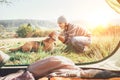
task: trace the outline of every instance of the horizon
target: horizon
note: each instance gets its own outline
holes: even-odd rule
[[[117,25],[120,26],[120,23],[119,23],[120,22],[120,19],[117,19],[117,20],[112,20],[104,24],[98,24],[97,26],[96,24],[92,24],[91,23],[84,20],[75,20],[75,21],[72,21],[69,23],[75,24],[80,26],[83,26],[90,29],[94,29],[94,28],[99,27],[101,26],[102,27],[106,28],[109,27],[109,25],[113,25],[114,26],[116,25],[117,26]],[[30,24],[35,26],[34,24],[34,21],[37,21],[38,22],[38,21],[44,21],[44,22],[48,22],[49,23],[49,22],[52,23],[58,26],[57,22],[54,22],[49,20],[40,20],[40,19],[7,19],[7,20],[0,20],[0,23],[1,21],[12,21],[12,23],[11,24],[16,23],[16,21],[19,23],[18,21],[24,21],[24,20],[29,22],[24,23],[27,24],[27,23],[30,23]],[[45,27],[45,26],[42,26],[42,27]],[[13,21],[15,21],[14,23]],[[32,23],[31,21],[33,21]],[[35,22],[35,23],[37,23]],[[29,21],[30,21],[30,22]],[[22,24],[21,24],[22,25]]]

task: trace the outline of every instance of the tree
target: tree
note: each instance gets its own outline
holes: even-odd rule
[[[23,25],[19,27],[16,32],[18,34],[19,37],[32,37],[30,35],[32,35],[33,32],[33,28],[32,28],[31,24]],[[28,36],[29,35],[29,36]]]
[[[10,6],[11,4],[15,2],[15,0],[13,1],[13,0],[0,0],[0,6],[1,4],[9,5]],[[16,1],[17,1],[17,0]]]
[[[0,33],[4,31],[5,31],[5,29],[3,25],[0,25]]]
[[[6,0],[0,0],[0,3],[10,4],[11,2],[12,1]]]

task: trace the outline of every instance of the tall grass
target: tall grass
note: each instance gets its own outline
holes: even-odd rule
[[[88,48],[87,51],[86,51],[82,53],[75,53],[71,47],[67,47],[67,46],[58,41],[56,42],[57,44],[55,47],[54,51],[50,52],[46,52],[42,51],[41,47],[38,52],[34,52],[24,53],[20,51],[14,52],[8,52],[9,48],[14,48],[18,47],[22,45],[26,42],[29,41],[38,41],[44,39],[42,38],[37,39],[33,38],[25,38],[24,40],[22,39],[14,39],[14,38],[10,40],[6,39],[7,40],[0,40],[0,50],[4,51],[6,53],[11,56],[10,60],[5,64],[8,65],[19,65],[30,64],[38,60],[40,60],[44,58],[49,56],[53,56],[57,55],[64,56],[71,59],[72,60],[76,63],[86,63],[91,62],[98,61],[106,57],[111,54],[111,53],[117,45],[118,41],[119,43],[120,37],[119,38],[120,34],[120,26],[118,25],[109,25],[109,27],[105,28],[106,27],[99,26],[92,30],[91,31],[93,35],[92,40],[92,44],[87,47]],[[41,31],[41,32],[40,35],[38,33],[40,32],[39,30],[37,31],[36,32],[35,36],[39,35],[39,36],[43,35],[43,34],[45,35],[49,33],[51,31],[48,31],[45,33]]]
[[[93,37],[92,40],[92,44],[88,46],[87,52],[86,50],[84,53],[78,53],[80,54],[73,52],[75,51],[68,51],[67,53],[66,49],[66,45],[65,45],[58,41],[56,47],[55,45],[55,50],[51,52],[46,52],[42,51],[41,47],[38,52],[34,52],[24,53],[20,51],[15,52],[13,53],[14,52],[9,52],[7,49],[5,52],[12,57],[10,59],[6,64],[7,65],[19,65],[30,64],[36,61],[44,58],[49,56],[53,56],[57,55],[64,56],[71,59],[72,60],[76,63],[86,63],[100,60],[108,56],[113,51],[117,44],[120,39],[119,37],[107,36],[102,36],[98,37]],[[9,46],[10,49],[11,47],[12,46],[17,47],[23,44],[25,42],[20,41],[22,42],[17,42],[13,44],[12,44],[8,42],[5,43],[7,44],[3,44]]]

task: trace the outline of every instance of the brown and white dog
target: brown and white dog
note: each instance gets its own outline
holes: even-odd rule
[[[12,49],[9,49],[9,51],[14,52],[19,50],[23,52],[31,52],[31,51],[38,52],[39,49],[39,46],[43,46],[43,49],[42,49],[43,51],[52,51],[54,49],[55,42],[57,38],[57,35],[56,32],[52,32],[48,35],[48,38],[45,39],[44,40],[42,40],[42,42],[39,42],[39,41],[30,41],[30,42],[27,42],[23,45],[17,48],[12,48]],[[44,44],[42,45],[42,44]],[[41,45],[40,45],[41,44]]]

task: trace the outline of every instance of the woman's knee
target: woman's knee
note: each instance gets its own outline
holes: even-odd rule
[[[77,41],[76,37],[72,37],[71,40],[71,44],[74,45],[75,45]]]

